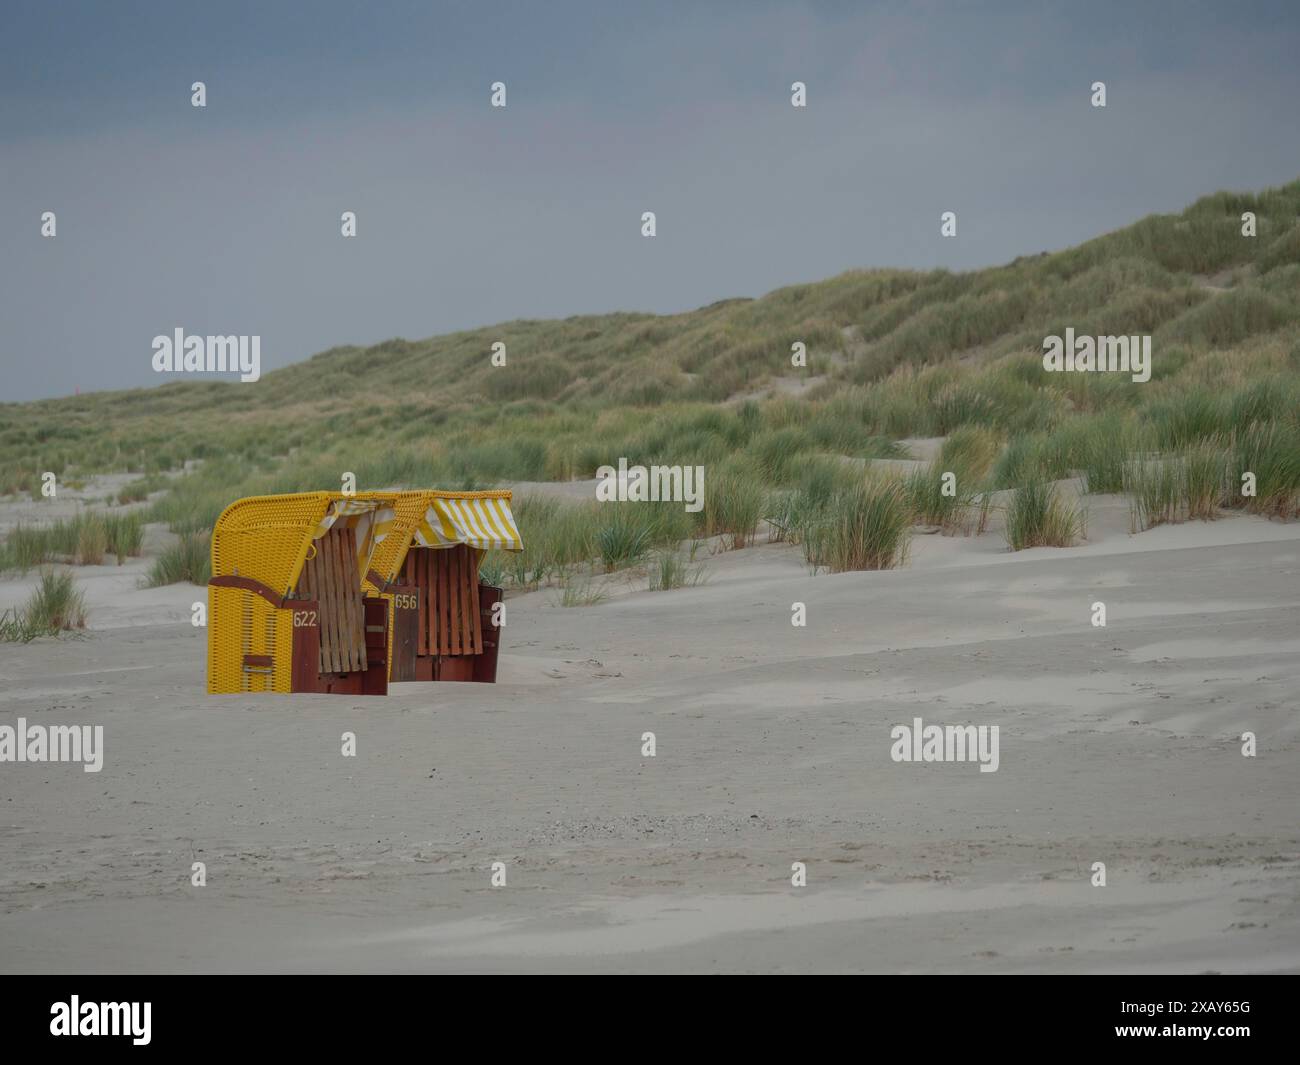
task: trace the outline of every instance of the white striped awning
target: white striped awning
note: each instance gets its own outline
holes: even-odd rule
[[[431,498],[423,519],[415,526],[412,541],[419,546],[439,548],[451,547],[461,543],[483,550],[494,549],[517,551],[523,550],[522,540],[510,509],[508,496],[504,493],[484,495],[440,496]]]

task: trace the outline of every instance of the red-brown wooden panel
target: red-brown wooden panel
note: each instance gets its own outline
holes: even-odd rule
[[[329,541],[329,576],[334,585],[334,596],[329,605],[333,608],[335,648],[338,652],[338,671],[347,674],[353,673],[350,649],[351,640],[348,640],[347,589],[343,582],[343,546],[341,541],[342,529],[331,529],[324,539]]]
[[[447,574],[450,606],[449,619],[450,655],[462,655],[462,638],[463,628],[462,619],[463,591],[461,579],[461,560],[462,554],[459,545],[445,552],[447,559]]]
[[[356,597],[349,586],[347,559],[347,537],[350,530],[341,529],[335,541],[335,572],[339,589],[338,614],[340,622],[340,657],[343,669],[348,672],[358,672],[360,665],[360,657],[354,619]]]
[[[300,594],[316,604],[315,627],[317,631],[315,635],[318,657],[315,668],[318,673],[326,672],[326,643],[320,617],[320,602],[325,593],[320,573],[320,541],[313,541],[310,549],[313,556],[304,563],[303,575],[300,584]]]
[[[411,681],[415,679],[415,665],[418,642],[418,624],[420,613],[417,600],[422,590],[411,584],[399,584],[392,587],[394,608],[393,613],[393,631],[391,635],[393,646],[391,680],[396,681]]]
[[[293,613],[292,657],[291,664],[291,692],[309,692],[319,690],[320,660],[320,632],[318,603],[314,600],[292,602],[289,606]]]
[[[437,649],[444,637],[445,625],[446,600],[444,583],[440,578],[441,569],[438,549],[427,549],[425,555],[427,579],[430,587],[430,618],[429,651],[431,655],[437,654]]]
[[[473,680],[479,682],[494,683],[496,679],[498,654],[501,630],[492,625],[492,611],[495,604],[501,600],[501,589],[486,585],[478,586],[480,628],[483,651],[473,659]]]
[[[352,549],[350,556],[354,590],[352,594],[356,604],[363,636],[361,642],[361,668],[367,671],[372,656],[370,652],[371,643],[367,628],[365,598],[361,591],[361,576],[357,561],[357,551],[355,539],[355,530],[351,530]],[[387,625],[387,601],[380,600],[384,605],[384,621]],[[387,663],[385,654],[385,675]]]
[[[416,585],[418,593],[418,630],[417,653],[422,656],[426,656],[430,653],[429,638],[434,601],[431,597],[427,560],[428,553],[425,549],[413,548],[407,558],[414,556],[412,582]]]
[[[296,598],[303,599],[310,599],[314,598],[310,586],[311,566],[309,560],[304,562],[304,565],[299,577],[298,585],[296,591]]]
[[[345,585],[345,599],[350,617],[351,646],[353,662],[356,669],[364,672],[368,667],[369,650],[372,645],[366,622],[367,609],[360,587],[360,573],[358,569],[355,530],[351,528],[344,530],[342,557]]]
[[[358,663],[355,656],[351,597],[348,588],[346,572],[346,540],[347,530],[341,528],[334,539],[333,566],[339,595],[336,606],[339,625],[339,647],[341,668],[347,672],[356,672]]]
[[[439,654],[447,653],[450,643],[450,622],[452,605],[450,598],[451,586],[448,579],[448,556],[443,549],[437,549],[431,556],[438,599],[436,648]]]
[[[469,681],[473,680],[474,665],[477,657],[468,655],[442,657],[438,661],[438,667],[437,679],[441,681]]]
[[[451,591],[448,577],[447,560],[443,552],[439,551],[437,560],[436,577],[438,601],[437,622],[437,643],[438,653],[444,655],[450,653],[451,600]]]
[[[365,642],[370,648],[369,660],[372,664],[361,671],[362,683],[361,694],[376,695],[386,694],[388,685],[387,669],[388,603],[380,598],[367,598],[358,602],[366,637]]]

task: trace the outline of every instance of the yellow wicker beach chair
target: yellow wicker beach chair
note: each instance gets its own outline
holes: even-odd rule
[[[228,506],[214,526],[208,617],[208,691],[212,693],[271,692],[332,692],[354,694],[386,693],[390,622],[385,604],[363,594],[363,578],[393,525],[392,497],[373,494],[363,498],[326,492],[245,498]]]

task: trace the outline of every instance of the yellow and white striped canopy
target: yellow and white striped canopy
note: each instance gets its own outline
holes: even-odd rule
[[[321,522],[312,533],[312,540],[318,539],[337,524],[342,523],[340,527],[353,529],[357,546],[357,564],[359,573],[366,573],[375,550],[391,531],[395,516],[392,504],[372,499],[339,498],[333,501]]]
[[[510,509],[508,498],[503,494],[475,496],[438,496],[431,498],[422,520],[417,523],[413,531],[412,542],[420,546],[439,548],[451,547],[461,543],[480,549],[523,550],[522,540]]]

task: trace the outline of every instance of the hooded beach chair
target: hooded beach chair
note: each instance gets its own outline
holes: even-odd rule
[[[361,499],[382,499],[392,506],[393,518],[386,536],[375,550],[363,581],[368,594],[389,602],[391,634],[391,681],[433,680],[495,682],[500,632],[494,612],[503,591],[479,581],[478,570],[483,550],[522,551],[522,542],[511,511],[509,490],[458,492],[428,490],[357,496]]]
[[[389,650],[389,618],[385,603],[363,595],[362,578],[390,530],[393,514],[391,498],[372,494],[363,499],[325,492],[249,497],[229,505],[216,522],[211,540],[212,572],[208,590],[208,691],[212,693],[271,692],[326,692],[350,694],[386,694]]]

